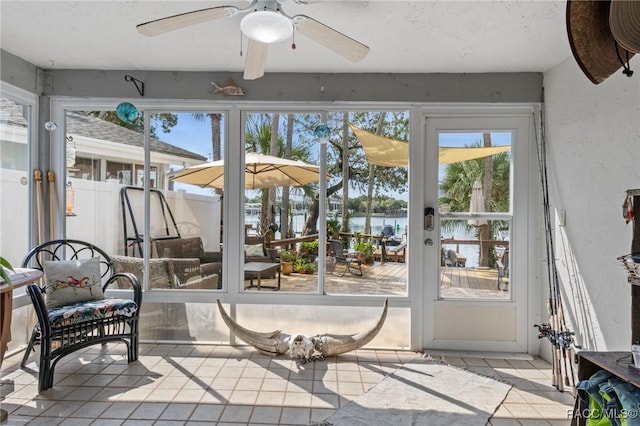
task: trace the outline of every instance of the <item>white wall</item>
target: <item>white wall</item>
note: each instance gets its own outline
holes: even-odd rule
[[[630,288],[625,271],[616,257],[630,252],[632,227],[624,223],[621,207],[626,190],[640,187],[640,61],[636,56],[630,64],[636,73],[631,79],[618,72],[600,85],[590,83],[572,57],[544,74],[546,120],[546,135],[551,212],[566,211],[566,225],[561,227],[557,219],[554,227],[556,262],[570,329],[575,330],[577,343],[587,350],[629,350],[631,342]]]

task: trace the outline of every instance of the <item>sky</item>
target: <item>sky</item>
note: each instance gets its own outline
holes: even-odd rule
[[[196,120],[191,113],[178,113],[178,124],[168,133],[164,133],[158,125],[157,131],[160,140],[207,157],[211,161],[212,157],[210,120],[207,116],[202,120]],[[474,144],[481,140],[481,133],[441,133],[440,138],[440,146],[456,147]],[[509,145],[511,141],[511,134],[507,132],[493,132],[492,137],[492,145]],[[176,182],[175,189],[184,189],[188,192],[209,195],[213,194],[211,190],[199,188],[193,185],[183,184]],[[401,194],[383,194],[408,201],[408,190]],[[441,177],[444,172],[446,166],[441,166],[440,171]],[[224,121],[223,124],[222,122],[224,140]]]

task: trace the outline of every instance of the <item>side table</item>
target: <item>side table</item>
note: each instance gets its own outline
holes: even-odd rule
[[[41,271],[37,269],[25,268],[14,268],[13,272],[8,273],[12,283],[10,287],[4,280],[0,279],[0,366],[1,366],[8,343],[11,339],[11,329],[12,311],[13,305],[12,301],[14,289],[22,287],[34,282],[40,279],[42,275]],[[7,410],[0,409],[0,421],[4,422],[8,416]]]
[[[263,288],[268,288],[274,290],[280,290],[281,280],[281,270],[280,263],[253,262],[249,262],[244,265],[244,273],[250,277],[250,284],[247,288],[254,287],[253,282],[253,277],[257,275],[257,290],[261,290]],[[269,287],[261,286],[261,275],[264,273],[268,273],[273,272],[277,273],[277,287]]]
[[[9,274],[12,282],[11,286],[2,280],[0,280],[0,308],[2,312],[0,316],[0,367],[8,344],[11,339],[12,301],[14,289],[22,287],[39,280],[43,274],[39,269],[23,268],[14,268],[14,271]]]

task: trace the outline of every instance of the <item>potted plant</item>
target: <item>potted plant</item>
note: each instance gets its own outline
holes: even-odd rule
[[[13,268],[11,264],[4,258],[0,256],[0,278],[11,287],[12,283],[9,273],[9,271],[13,271]]]
[[[295,272],[300,273],[306,273],[306,270],[307,260],[301,257],[298,257],[295,262],[294,264],[294,268]]]
[[[316,270],[316,266],[315,263],[311,262],[307,262],[304,266],[304,270],[306,274],[314,274]]]
[[[337,219],[327,219],[326,221],[327,233],[328,238],[333,239],[339,239],[340,223],[341,222]]]
[[[293,271],[293,265],[296,260],[296,253],[292,250],[285,249],[280,251],[281,273],[285,275],[290,275]]]
[[[316,255],[318,254],[318,250],[319,244],[317,240],[315,241],[306,241],[301,243],[301,251],[305,254]]]
[[[373,258],[374,248],[373,244],[367,241],[359,241],[354,244],[354,249],[360,257],[361,262],[368,264],[373,263]]]

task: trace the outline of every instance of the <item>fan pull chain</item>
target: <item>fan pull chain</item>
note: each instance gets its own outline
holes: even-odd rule
[[[244,56],[243,55],[242,38],[242,31],[240,31],[240,57]]]
[[[291,47],[293,51],[294,50],[296,49],[295,39],[296,29],[295,31],[295,27],[294,25],[294,30],[292,36],[292,43]]]

